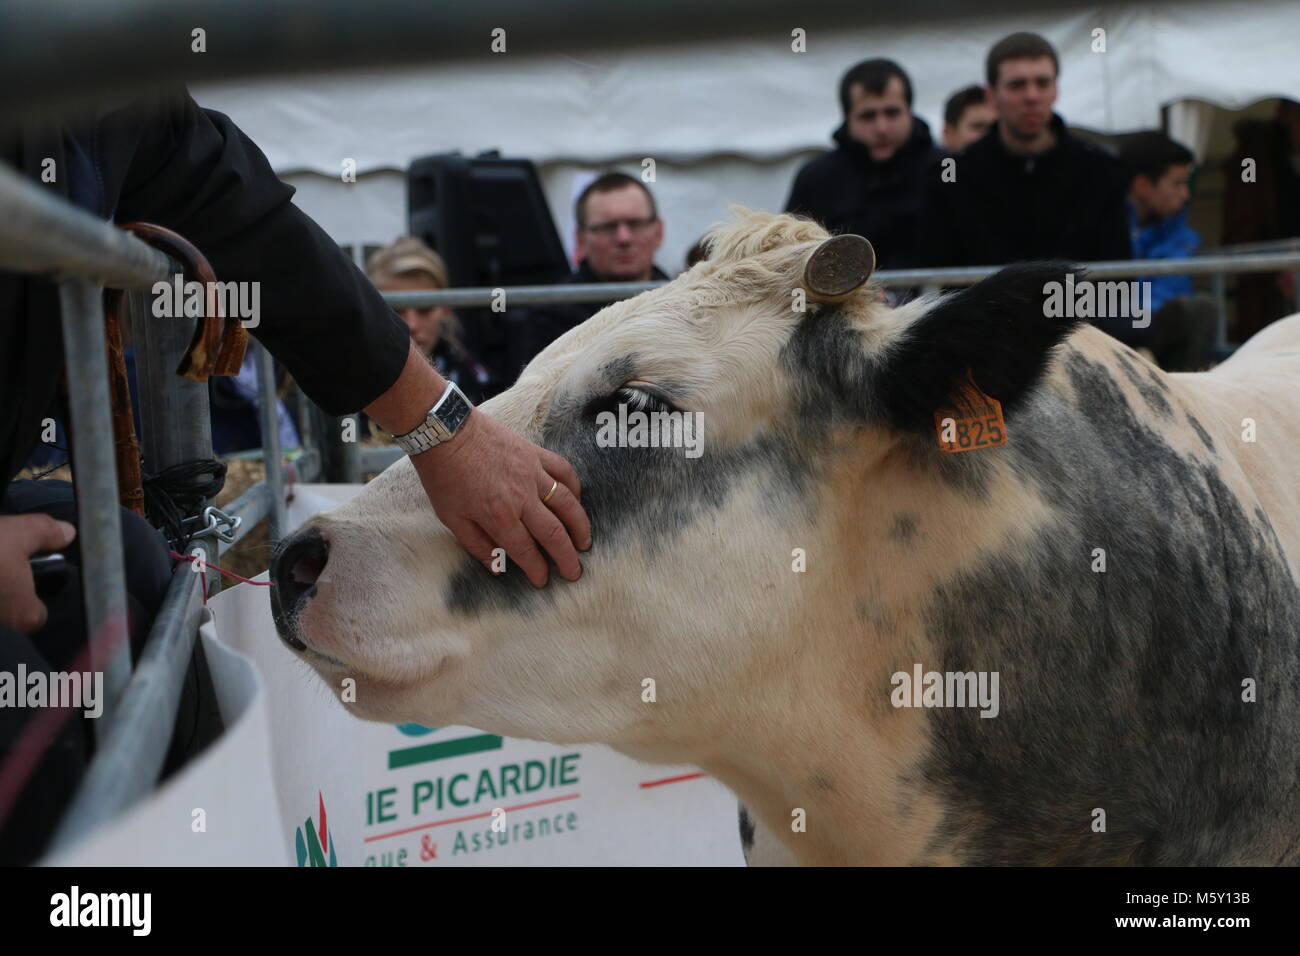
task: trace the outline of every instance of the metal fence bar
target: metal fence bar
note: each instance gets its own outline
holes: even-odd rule
[[[305,452],[293,461],[292,465],[296,473],[297,481],[302,482],[316,482],[321,470],[321,457],[319,452],[313,449]]]
[[[188,564],[179,564],[175,570],[138,665],[129,682],[116,718],[107,728],[106,736],[52,839],[47,856],[69,849],[96,827],[115,818],[153,789],[171,741],[184,676],[194,648],[201,604],[200,575]]]
[[[1227,322],[1228,309],[1226,290],[1226,279],[1223,273],[1217,273],[1210,276],[1211,293],[1215,301],[1217,315],[1213,348],[1217,351],[1228,349]]]
[[[1086,271],[1089,279],[1145,278],[1150,276],[1264,272],[1294,268],[1300,264],[1300,251],[1238,255],[1221,254],[1169,259],[1117,260],[1072,264],[1080,272]],[[873,276],[873,280],[889,286],[907,286],[929,281],[948,286],[973,284],[997,272],[1006,266],[981,266],[956,269],[926,269],[885,271]]]
[[[112,724],[131,671],[122,534],[104,325],[103,288],[91,279],[75,278],[59,283],[62,328],[65,347],[70,412],[83,600],[90,651],[90,671],[103,673],[104,707],[95,727],[97,736]]]
[[[269,516],[269,538],[273,544],[283,537],[286,527],[286,514],[278,413],[278,399],[276,388],[273,357],[260,343],[251,343],[250,347],[254,349],[259,389],[259,419],[262,441],[265,480],[271,495]]]
[[[1229,254],[1236,255],[1258,252],[1279,252],[1300,250],[1300,237],[1268,240],[1240,243],[1224,246],[1204,248],[1200,250],[1199,255],[1203,256],[1208,255]]]
[[[0,268],[17,272],[92,277],[111,288],[139,288],[168,277],[173,271],[169,257],[119,229],[72,205],[65,199],[0,162],[0,230]]]
[[[231,517],[241,519],[239,525],[234,531],[230,542],[220,542],[219,551],[223,552],[249,534],[260,521],[272,512],[272,498],[269,486],[265,481],[259,481],[245,489],[240,495],[224,506],[222,510]]]
[[[208,385],[175,375],[175,371],[192,337],[197,319],[159,318],[152,316],[144,293],[132,293],[130,311],[133,340],[136,351],[142,431],[141,444],[145,470],[152,475],[179,463],[213,459]],[[210,569],[207,573],[209,594],[220,589],[219,575]],[[202,543],[207,562],[214,560],[217,552],[215,542]]]
[[[319,437],[316,427],[317,416],[313,415],[313,404],[294,380],[292,386],[296,400],[296,422],[301,446],[306,452],[317,451],[319,444]]]
[[[1175,259],[1109,261],[1077,264],[1078,271],[1087,271],[1089,279],[1141,278],[1164,275],[1245,273],[1290,270],[1300,267],[1299,250],[1283,252],[1242,254],[1221,254]],[[636,295],[667,284],[661,281],[641,283],[600,283],[505,287],[505,301],[509,306],[577,302],[610,302]],[[885,270],[874,274],[871,280],[886,287],[907,287],[931,285],[956,286],[973,284],[999,271],[1003,265],[938,269]],[[444,306],[457,307],[490,307],[495,296],[500,297],[501,289],[473,288],[382,293],[385,299],[393,308]]]
[[[405,452],[399,446],[379,446],[363,448],[360,452],[360,464],[361,478],[368,474],[381,472],[405,456]]]
[[[332,420],[331,425],[338,455],[339,471],[339,480],[345,483],[361,483],[363,476],[361,461],[361,415],[357,413]],[[349,432],[350,440],[345,439],[345,432]]]
[[[264,479],[251,485],[221,509],[230,517],[241,519],[229,542],[221,541],[219,550],[223,553],[244,538],[263,519],[271,515],[273,508],[273,493],[269,484]],[[304,454],[292,463],[300,482],[313,482],[318,478],[321,467],[320,455],[315,450]],[[283,527],[287,530],[287,519]]]

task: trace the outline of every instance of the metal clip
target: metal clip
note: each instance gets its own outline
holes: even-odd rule
[[[242,517],[229,515],[216,506],[207,506],[200,515],[183,519],[182,528],[188,528],[203,521],[203,528],[188,535],[190,539],[203,537],[213,534],[226,543],[234,543],[235,534],[244,521]]]

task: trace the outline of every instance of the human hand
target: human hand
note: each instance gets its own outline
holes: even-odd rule
[[[539,546],[549,554],[563,578],[577,581],[582,571],[574,543],[583,551],[591,546],[591,525],[580,503],[581,485],[569,461],[555,453],[537,446],[475,409],[454,438],[410,459],[439,518],[470,554],[491,569],[493,548],[500,547],[522,569],[535,588],[547,584],[549,568]]]
[[[48,610],[37,596],[29,558],[39,551],[55,551],[69,544],[77,534],[74,526],[41,513],[0,516],[0,625],[28,633],[38,631],[47,620]]]

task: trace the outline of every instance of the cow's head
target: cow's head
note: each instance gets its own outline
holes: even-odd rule
[[[281,545],[274,568],[280,634],[338,691],[345,677],[356,680],[354,712],[367,719],[469,725],[496,733],[561,742],[601,741],[647,758],[704,763],[721,741],[762,736],[766,720],[786,722],[811,700],[842,693],[866,702],[863,668],[880,642],[908,632],[917,597],[980,544],[982,529],[1010,518],[987,505],[998,481],[997,451],[955,455],[939,450],[933,418],[969,371],[985,393],[999,399],[1010,423],[1071,324],[1043,316],[1043,285],[1063,270],[1046,264],[1016,267],[963,292],[890,309],[868,282],[832,304],[806,290],[805,268],[829,235],[814,222],[748,212],[713,234],[711,257],[665,287],[610,306],[535,357],[515,386],[479,411],[571,460],[580,478],[595,537],[580,580],[534,590],[516,568],[497,578],[466,554],[438,520],[408,459],[389,468],[346,505],[313,519]],[[694,430],[681,432],[683,447],[610,447],[622,405],[629,412],[686,412]],[[868,705],[889,710],[883,692]]]

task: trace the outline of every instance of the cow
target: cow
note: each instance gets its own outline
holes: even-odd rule
[[[1168,374],[1086,322],[1052,313],[1049,291],[1080,280],[1067,263],[1012,264],[969,288],[892,307],[860,272],[861,247],[806,220],[743,210],[711,234],[711,256],[665,286],[609,306],[536,356],[515,385],[479,410],[574,463],[595,536],[580,579],[535,590],[514,566],[497,576],[466,554],[436,518],[409,459],[391,466],[341,508],[316,516],[278,546],[271,568],[278,634],[338,693],[346,677],[355,680],[354,714],[367,720],[469,725],[492,733],[562,743],[604,743],[641,761],[698,765],[740,796],[742,838],[775,841],[772,852],[800,864],[1226,865],[1300,863],[1300,314],[1271,325],[1209,373]],[[700,415],[703,450],[597,440],[618,407]],[[997,440],[953,452],[953,423],[979,400]]]

